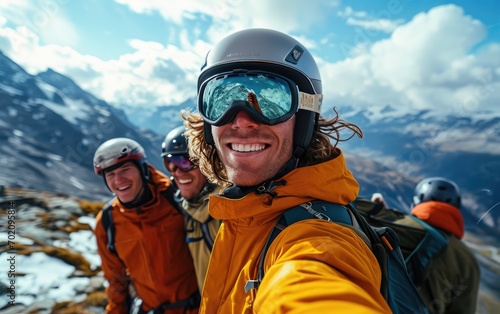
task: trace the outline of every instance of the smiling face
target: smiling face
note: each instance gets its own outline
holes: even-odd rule
[[[212,126],[212,131],[218,154],[226,169],[229,181],[240,186],[252,186],[257,185],[275,176],[278,172],[292,156],[293,144],[293,132],[295,121],[295,116],[284,122],[271,126],[259,123],[254,120],[244,111],[240,111],[232,122],[219,127]]]
[[[104,172],[106,182],[109,188],[118,198],[122,203],[127,203],[133,201],[142,191],[143,187],[141,173],[137,166],[132,162],[126,162],[121,166],[115,169]]]
[[[175,168],[177,169],[171,173],[178,188],[179,188],[181,196],[186,199],[191,199],[197,196],[201,191],[207,182],[206,178],[201,172],[198,168],[194,168],[190,171],[184,172],[179,168]]]

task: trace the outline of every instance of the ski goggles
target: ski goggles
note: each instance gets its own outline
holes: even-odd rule
[[[174,156],[164,158],[164,163],[167,169],[170,173],[172,173],[179,169],[183,172],[187,172],[190,171],[196,167],[190,160],[188,155],[172,155]]]
[[[228,72],[219,74],[208,79],[201,84],[198,96],[198,111],[206,122],[215,126],[221,126],[232,121],[239,111],[244,110],[257,122],[268,125],[274,125],[288,120],[300,109],[307,110],[320,113],[322,94],[308,94],[300,91],[295,83],[287,78],[273,73],[260,71],[246,71],[244,72]]]

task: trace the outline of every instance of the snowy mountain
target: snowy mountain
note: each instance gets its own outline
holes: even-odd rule
[[[189,108],[192,109],[190,105],[193,102],[189,101],[179,105],[156,107],[151,107],[146,110],[142,107],[132,106],[121,104],[118,109],[123,111],[129,119],[132,124],[140,128],[147,128],[158,134],[165,136],[168,132],[174,128],[182,125],[182,120],[180,114],[181,109]]]
[[[0,185],[52,191],[70,195],[86,197],[92,199],[102,199],[110,196],[101,179],[93,173],[92,159],[96,148],[105,140],[116,137],[128,137],[136,140],[143,145],[152,164],[158,167],[164,167],[160,157],[162,137],[150,131],[137,128],[130,123],[123,111],[118,110],[83,90],[70,79],[51,70],[32,76],[0,52],[0,164],[1,170]]]
[[[464,117],[460,115],[444,115],[429,111],[423,111],[401,115],[394,109],[388,106],[379,111],[361,112],[348,107],[340,108],[343,118],[360,126],[365,134],[364,140],[356,140],[345,143],[346,149],[354,154],[372,159],[402,174],[421,179],[428,176],[441,176],[449,178],[456,182],[461,188],[466,215],[471,226],[477,229],[477,232],[486,235],[494,233],[498,238],[500,231],[500,115],[490,112],[476,112]]]

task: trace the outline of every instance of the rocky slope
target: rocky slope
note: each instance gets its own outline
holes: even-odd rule
[[[8,314],[23,313],[51,313],[66,314],[70,313],[93,314],[104,313],[104,307],[107,302],[104,292],[104,279],[100,270],[100,260],[96,251],[92,230],[94,215],[104,204],[50,193],[6,188],[0,199],[0,232],[8,236],[1,239],[0,263],[2,271],[0,275],[0,312]]]

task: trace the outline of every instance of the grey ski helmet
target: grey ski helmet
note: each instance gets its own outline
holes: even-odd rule
[[[459,189],[457,185],[452,181],[445,178],[439,177],[432,177],[421,180],[417,185],[414,192],[413,205],[416,205],[422,202],[431,201],[436,201],[445,202],[450,204],[459,209],[461,205],[461,199]]]
[[[148,165],[145,152],[142,146],[137,142],[128,138],[114,138],[105,142],[98,147],[95,153],[93,161],[94,170],[97,175],[101,176],[103,171],[110,170],[120,167],[124,163],[128,161],[134,162],[139,168],[143,177],[147,181],[149,178],[149,174]]]
[[[187,139],[184,135],[186,129],[183,125],[170,131],[166,136],[162,144],[162,150],[161,157],[170,157],[174,155],[181,155],[188,154]]]
[[[314,58],[302,44],[290,36],[274,30],[255,28],[240,31],[232,34],[219,41],[207,55],[198,80],[198,94],[203,83],[208,79],[218,74],[235,70],[256,70],[279,74],[289,79],[295,83],[300,91],[310,94],[322,94],[322,86],[320,73]],[[316,128],[319,114],[312,111],[299,109],[296,114],[296,124],[294,132],[294,157],[300,157],[309,146]],[[205,123],[204,135],[207,144],[214,144],[210,125]],[[198,102],[202,101],[199,96]]]

